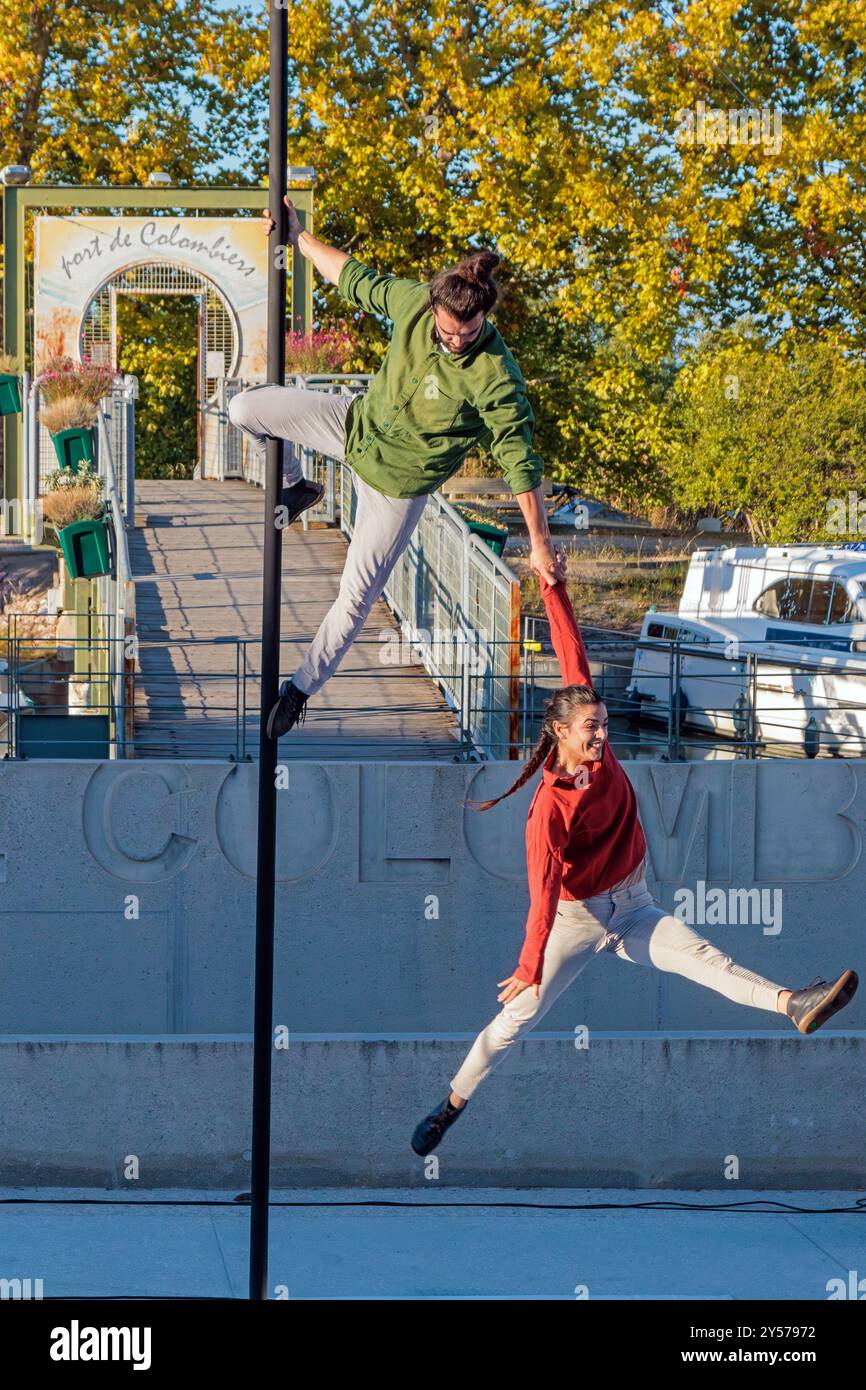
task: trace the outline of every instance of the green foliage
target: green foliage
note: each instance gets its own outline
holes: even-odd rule
[[[198,454],[197,423],[198,308],[194,297],[169,295],[117,296],[118,370],[139,377],[139,398],[136,404],[136,476],[144,478],[191,478]]]
[[[105,480],[99,475],[95,462],[80,462],[76,471],[68,468],[60,468],[53,470],[48,474],[44,487],[45,494],[83,486],[90,488],[96,495],[101,495]]]
[[[682,507],[742,514],[757,543],[831,538],[827,521],[832,498],[848,499],[849,488],[862,493],[866,483],[866,364],[859,354],[844,354],[832,342],[802,342],[794,335],[772,349],[749,327],[703,342],[680,371],[670,401],[674,426],[670,470],[675,497]]]

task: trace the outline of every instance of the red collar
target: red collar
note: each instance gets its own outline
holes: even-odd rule
[[[554,746],[545,761],[542,774],[542,780],[548,785],[575,789],[574,776],[569,776],[559,773],[554,773],[551,768],[551,764],[555,759],[557,750]],[[607,744],[605,743],[602,752],[602,758],[589,766],[590,779],[597,774],[597,770],[603,765],[605,751]]]

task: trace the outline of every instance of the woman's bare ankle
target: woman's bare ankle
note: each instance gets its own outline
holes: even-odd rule
[[[449,1103],[456,1108],[462,1108],[467,1103],[466,1100],[458,1096],[455,1091],[451,1091],[449,1097]]]

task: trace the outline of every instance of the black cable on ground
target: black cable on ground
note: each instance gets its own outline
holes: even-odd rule
[[[638,1210],[651,1211],[697,1211],[706,1212],[731,1211],[737,1214],[866,1214],[866,1196],[855,1199],[854,1205],[837,1207],[806,1207],[769,1199],[746,1199],[741,1202],[710,1203],[673,1201],[576,1203],[513,1201],[403,1201],[396,1199],[272,1200],[270,1206],[292,1208],[392,1208],[406,1210],[439,1208],[476,1209],[524,1209],[570,1211]],[[249,1194],[240,1194],[234,1198],[190,1200],[186,1199],[74,1198],[0,1197],[0,1205],[90,1205],[114,1207],[228,1207],[249,1205]]]

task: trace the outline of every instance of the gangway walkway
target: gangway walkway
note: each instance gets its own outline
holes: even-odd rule
[[[135,585],[139,659],[134,700],[135,751],[137,757],[257,757],[258,747],[263,493],[245,482],[137,480],[135,529],[130,536],[131,567]],[[458,723],[434,681],[393,642],[385,643],[380,634],[387,631],[399,638],[399,626],[382,599],[375,605],[363,632],[332,679],[308,704],[306,721],[280,741],[280,759],[436,758],[450,761],[459,755]],[[339,528],[311,526],[305,533],[299,520],[283,535],[281,672],[290,675],[338,591],[347,543]],[[405,664],[390,664],[398,655]]]

